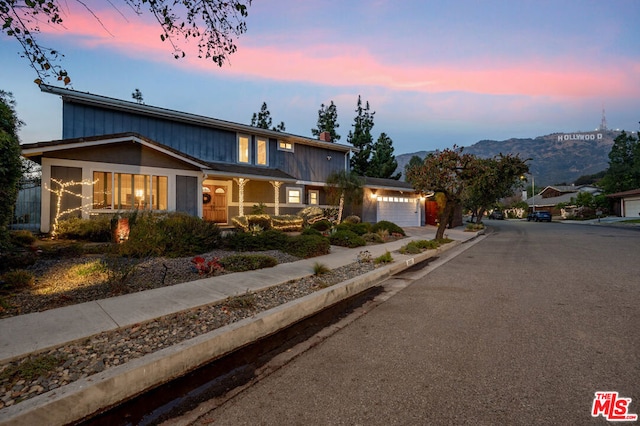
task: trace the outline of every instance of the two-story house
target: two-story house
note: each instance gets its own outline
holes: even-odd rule
[[[61,96],[63,104],[62,139],[22,145],[22,155],[42,164],[41,232],[49,232],[57,206],[57,197],[49,190],[57,188],[60,182],[85,183],[67,187],[75,196],[63,196],[61,211],[82,207],[82,217],[134,209],[148,209],[160,211],[183,211],[223,225],[230,224],[231,217],[249,214],[253,205],[263,204],[270,214],[294,214],[308,206],[327,207],[325,182],[330,173],[349,169],[352,146],[299,136],[187,113],[41,84],[41,90],[46,93]],[[375,180],[365,184],[365,201],[358,212],[367,221],[391,220],[402,226],[420,226],[423,222],[424,201],[407,183],[389,180]]]

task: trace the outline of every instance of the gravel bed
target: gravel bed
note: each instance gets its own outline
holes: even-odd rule
[[[35,276],[35,284],[32,288],[2,296],[4,306],[0,306],[0,319],[12,316],[42,311],[80,303],[182,283],[200,278],[191,261],[194,256],[175,258],[158,257],[143,259],[129,259],[102,254],[56,259],[40,259],[33,265],[25,268]],[[266,255],[276,258],[280,264],[300,260],[299,258],[276,250],[257,252],[242,252],[246,254],[257,254]],[[200,255],[207,260],[217,257],[221,259],[238,252],[216,250]]]
[[[273,287],[260,292],[250,293],[230,298],[218,303],[174,314],[114,331],[104,332],[87,339],[58,347],[41,353],[20,358],[0,366],[0,417],[2,409],[83,378],[192,338],[327,287],[373,270],[375,266],[370,262],[355,262],[322,275],[310,276]],[[131,279],[138,291],[156,287],[158,279],[168,285],[199,278],[191,268],[190,257],[178,259],[156,259],[144,261],[137,265]],[[99,298],[113,296],[113,285],[99,285],[94,283],[82,288],[70,295],[75,303],[84,298]],[[259,252],[275,256],[281,262],[290,262],[298,259],[279,252]],[[212,252],[202,256],[207,259],[228,256],[229,252]],[[29,309],[41,310],[45,306],[34,303]],[[61,302],[55,299],[54,304]]]

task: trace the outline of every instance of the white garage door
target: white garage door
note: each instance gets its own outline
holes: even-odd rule
[[[419,206],[415,199],[404,197],[398,197],[385,196],[377,198],[377,220],[379,221],[386,220],[394,223],[401,227],[412,226],[420,226],[420,216],[421,214]]]
[[[628,200],[624,200],[624,213],[625,217],[631,217],[636,218],[640,217],[640,199],[626,199]]]

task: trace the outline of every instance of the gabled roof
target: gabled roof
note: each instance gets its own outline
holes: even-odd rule
[[[415,190],[411,184],[407,182],[391,179],[375,178],[369,177],[364,177],[364,187],[402,191],[415,192]]]
[[[28,158],[40,157],[45,153],[50,152],[118,143],[125,142],[131,142],[138,143],[199,168],[205,173],[214,176],[235,176],[258,180],[273,179],[295,182],[297,181],[294,177],[278,169],[255,166],[209,162],[205,162],[160,143],[133,132],[59,140],[26,144],[21,145],[22,155]]]
[[[322,141],[315,139],[256,127],[244,124],[227,121],[204,116],[131,102],[85,92],[79,92],[74,90],[41,84],[40,89],[44,92],[61,96],[64,101],[92,105],[110,109],[128,112],[202,126],[223,129],[237,132],[250,133],[284,141],[320,147],[339,152],[356,152],[360,150],[352,146]]]

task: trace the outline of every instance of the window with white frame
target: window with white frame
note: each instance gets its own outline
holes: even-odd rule
[[[308,204],[311,205],[318,205],[319,203],[319,191],[317,190],[309,190],[308,195]]]
[[[268,145],[267,140],[263,138],[256,138],[256,164],[261,165],[267,165],[268,159],[267,157],[268,149],[267,150]]]
[[[300,188],[287,188],[286,192],[287,196],[287,203],[290,204],[301,204],[302,202],[302,189]]]
[[[294,145],[292,142],[278,141],[278,150],[292,152],[294,152]]]
[[[92,190],[93,199],[92,204],[93,209],[111,209],[122,210],[137,209],[168,210],[168,176],[162,176],[94,171],[93,176],[94,183]]]
[[[249,152],[250,140],[249,136],[243,135],[238,135],[238,162],[243,163],[249,163]]]

